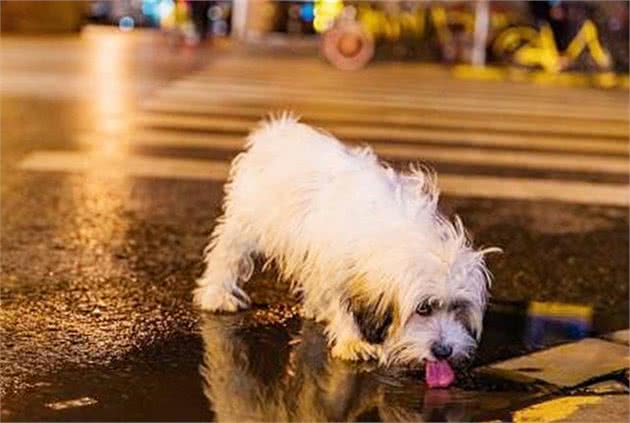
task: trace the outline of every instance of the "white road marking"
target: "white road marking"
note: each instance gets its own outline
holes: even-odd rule
[[[460,133],[447,129],[427,129],[421,128],[409,129],[388,127],[384,130],[356,125],[336,124],[338,136],[353,137],[367,141],[393,140],[410,143],[418,142],[445,145],[451,144],[477,146],[550,150],[573,152],[585,152],[623,154],[627,156],[629,151],[628,142],[611,141],[594,137],[584,138],[548,135],[544,137],[539,137],[515,133],[506,134],[493,132],[473,131],[468,131]],[[193,133],[185,133],[181,134],[174,131],[144,129],[136,132],[143,140],[153,136],[159,139],[166,139],[172,136],[182,143],[204,140],[215,136],[215,134]],[[220,120],[230,128],[244,133],[255,125],[255,119],[248,123],[240,123],[234,127],[230,122],[230,118]],[[154,123],[160,124],[166,120],[154,118],[141,117],[139,123],[145,122],[150,125]],[[200,147],[204,145],[206,141],[201,141]],[[219,138],[225,135],[216,134]],[[304,120],[308,123],[309,119]]]
[[[222,180],[228,175],[229,163],[190,159],[177,159],[157,157],[132,155],[104,156],[93,153],[62,151],[37,151],[28,156],[19,164],[19,168],[32,171],[73,172],[89,173],[111,177],[122,176],[135,176],[165,178]]]
[[[545,103],[549,106],[556,107],[564,103],[566,99],[583,99],[586,95],[590,99],[588,107],[627,105],[628,100],[621,89],[605,92],[563,87],[537,87],[530,84],[520,86],[522,90],[516,90],[519,84],[503,84],[482,83],[453,79],[449,73],[442,70],[432,75],[421,75],[417,73],[410,78],[406,78],[387,72],[380,77],[376,75],[369,75],[365,72],[351,74],[334,72],[327,75],[316,73],[295,78],[294,73],[281,74],[276,70],[261,78],[250,73],[240,73],[233,71],[231,76],[219,75],[210,70],[209,74],[194,74],[176,81],[179,85],[212,83],[227,86],[246,84],[265,87],[272,86],[318,91],[325,90],[339,92],[339,87],[356,92],[377,95],[390,94],[394,92],[411,93],[420,97],[428,98],[438,96],[442,96],[444,92],[451,90],[458,93],[458,99],[472,99],[483,102],[491,102],[497,100],[508,100],[514,103],[523,105]],[[505,85],[510,85],[510,90],[505,90]]]
[[[354,110],[334,110],[315,107],[307,101],[292,101],[291,106],[308,120],[324,121],[326,124],[350,122],[371,126],[378,125],[400,125],[419,129],[449,129],[459,136],[466,130],[481,130],[491,134],[509,131],[526,134],[531,137],[549,136],[549,134],[579,137],[604,137],[601,141],[615,137],[620,138],[624,145],[628,137],[628,122],[609,122],[568,119],[550,119],[528,116],[513,116],[508,119],[501,119],[501,110],[490,113],[478,113],[472,112],[465,114],[451,112],[411,111],[404,108],[375,109],[369,108],[354,108]],[[162,95],[145,101],[142,107],[145,111],[170,114],[177,113],[191,113],[237,117],[255,120],[261,119],[269,110],[283,108],[282,104],[270,102],[251,102],[247,104],[229,104],[215,100],[212,96],[194,101],[190,98],[183,99],[177,96],[168,96]],[[492,126],[489,132],[488,120],[492,120]]]
[[[362,73],[334,73],[325,77],[318,76],[295,78],[294,72],[280,75],[275,68],[270,75],[259,77],[259,72],[254,75],[250,72],[245,73],[232,70],[229,76],[220,75],[213,71],[191,74],[181,80],[204,84],[210,82],[225,85],[246,83],[267,86],[271,84],[289,87],[305,87],[304,81],[308,80],[308,87],[314,90],[321,89],[339,90],[339,87],[385,96],[393,91],[402,91],[424,96],[442,95],[447,89],[451,89],[459,95],[483,101],[498,99],[507,99],[520,103],[537,103],[541,101],[551,103],[564,103],[568,100],[583,100],[585,96],[589,98],[589,106],[599,106],[622,107],[628,105],[628,98],[624,94],[623,89],[615,90],[595,90],[591,88],[565,87],[549,85],[544,87],[527,84],[509,84],[509,90],[505,89],[507,83],[483,83],[454,79],[442,69],[437,74],[427,75],[426,81],[420,81],[422,77],[416,73],[413,77],[408,79],[386,75],[382,78],[376,78]],[[417,82],[428,82],[423,85]]]
[[[576,149],[585,148],[593,151],[603,151],[610,150],[625,153],[629,150],[627,140],[611,141],[605,138],[591,137],[586,139],[575,137],[562,137],[550,135],[540,138],[529,135],[505,134],[481,131],[470,131],[460,132],[446,129],[440,130],[430,129],[408,128],[391,125],[373,126],[342,123],[331,123],[324,128],[340,137],[358,138],[367,141],[375,141],[392,140],[405,142],[426,141],[460,143],[495,146],[541,148],[545,146],[571,149],[575,141]],[[185,129],[212,132],[240,132],[244,134],[250,131],[256,125],[256,120],[233,117],[147,113],[139,113],[136,118],[135,123],[139,126],[162,128]],[[596,150],[599,146],[603,150]]]
[[[477,165],[487,165],[501,167],[550,170],[628,174],[630,163],[627,158],[611,157],[591,154],[587,155],[562,153],[485,150],[474,148],[432,147],[417,145],[400,145],[374,144],[377,153],[393,159],[422,160]],[[148,114],[139,116],[138,122],[144,124],[158,124],[180,128],[195,129],[225,129],[244,132],[253,126],[249,123],[238,120],[230,120],[208,117],[180,116],[167,115],[163,116]],[[366,141],[375,139],[387,139],[386,136],[401,138],[414,134],[415,132],[398,128],[379,128],[371,129],[355,126],[331,125],[328,129],[340,138],[349,137],[362,137]],[[231,142],[229,137],[208,135],[205,142],[199,136],[192,137],[188,145],[229,149],[240,149],[243,143],[242,138],[235,137]],[[145,135],[136,140],[140,145],[169,145],[169,139],[157,134],[153,137]],[[170,142],[170,146],[181,146],[187,143],[182,135]]]
[[[534,180],[523,178],[517,178],[448,174],[440,174],[439,179],[439,186],[445,194],[457,196],[533,200],[551,200],[563,202],[606,205],[627,207],[630,199],[628,184],[618,184],[555,180]],[[111,176],[122,175],[150,177],[224,181],[228,175],[229,163],[219,161],[160,158],[145,156],[132,156],[104,157],[92,153],[52,151],[38,151],[30,155],[19,164],[20,169],[35,171],[80,172]]]
[[[471,148],[460,149],[435,147],[425,147],[389,146],[375,147],[378,154],[393,158],[411,160],[415,159],[472,165],[486,165],[509,168],[520,168],[544,170],[553,170],[629,174],[629,161],[625,159],[591,155],[587,156],[562,153],[531,153],[484,150]]]
[[[242,58],[233,67],[217,66],[217,62],[203,70],[189,75],[186,80],[202,82],[212,81],[226,85],[236,82],[256,83],[266,85],[304,86],[306,80],[308,86],[314,88],[332,88],[337,90],[341,87],[381,94],[402,90],[420,95],[442,95],[447,89],[469,98],[480,97],[484,99],[509,99],[518,102],[534,101],[564,102],[589,97],[589,105],[628,105],[628,98],[623,89],[597,90],[587,87],[570,87],[554,84],[540,85],[536,84],[504,83],[471,81],[454,77],[452,72],[445,71],[443,66],[438,65],[430,69],[431,65],[423,64],[422,66],[412,65],[402,70],[403,63],[391,63],[389,67],[381,64],[364,69],[360,72],[338,72],[320,61],[319,66],[312,62],[305,67],[298,68],[295,59],[282,63],[276,58],[266,67],[258,58],[251,64],[257,68],[255,74],[251,72],[250,67],[243,64]],[[301,78],[294,77],[299,71]],[[289,72],[282,72],[285,68]]]
[[[439,95],[423,96],[402,90],[392,91],[388,94],[375,95],[358,90],[336,89],[327,90],[297,87],[292,88],[271,83],[265,85],[257,86],[244,81],[227,85],[210,81],[200,82],[181,80],[161,90],[157,96],[178,96],[194,99],[213,98],[225,101],[240,99],[279,100],[294,102],[302,98],[313,104],[328,104],[336,106],[370,106],[378,108],[403,107],[413,110],[456,111],[464,113],[473,112],[498,113],[505,115],[538,116],[559,119],[568,118],[591,119],[604,119],[628,122],[627,109],[612,107],[589,107],[585,104],[580,107],[569,107],[555,103],[539,102],[527,104],[520,104],[511,99],[494,99],[482,102],[477,98],[459,97]]]

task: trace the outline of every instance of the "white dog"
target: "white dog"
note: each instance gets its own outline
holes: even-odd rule
[[[495,249],[476,250],[472,248],[459,217],[453,223],[441,215],[437,208],[439,194],[434,174],[426,169],[414,168],[407,174],[401,174],[381,163],[369,147],[348,149],[331,135],[298,122],[297,118],[287,113],[264,123],[247,137],[247,150],[233,161],[226,189],[224,212],[206,249],[206,269],[194,293],[195,303],[204,310],[232,312],[249,306],[249,297],[240,287],[252,276],[254,266],[253,255],[262,255],[277,265],[282,276],[303,299],[303,312],[306,317],[324,323],[333,356],[349,360],[376,359],[383,364],[426,364],[426,378],[431,386],[448,386],[455,376],[450,365],[471,356],[480,337],[490,277],[484,261],[484,254]]]

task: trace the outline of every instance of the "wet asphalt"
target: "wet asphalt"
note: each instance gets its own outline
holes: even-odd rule
[[[1,101],[2,168],[1,207],[2,273],[0,323],[2,420],[248,420],[480,420],[499,417],[518,402],[546,394],[547,386],[474,372],[449,391],[426,391],[419,377],[331,361],[326,352],[319,326],[300,318],[297,301],[277,286],[273,273],[258,274],[253,294],[254,309],[237,316],[202,315],[191,308],[191,288],[202,269],[201,252],[221,207],[222,185],[214,182],[140,178],[101,178],[97,172],[84,174],[34,173],[18,170],[16,164],[30,152],[41,149],[85,149],[77,134],[86,131],[106,131],[124,135],[138,102],[166,83],[212,62],[212,55],[193,51],[178,54],[148,36],[127,37],[111,71],[122,73],[115,97],[99,104],[99,78],[109,78],[94,62],[107,37],[97,32],[78,38],[4,38],[2,48],[4,83]],[[487,363],[543,346],[524,343],[528,300],[585,304],[596,311],[592,330],[597,334],[628,327],[628,209],[537,201],[467,199],[443,196],[442,207],[448,213],[462,215],[477,244],[502,246],[505,253],[491,257],[488,264],[494,275],[493,302],[477,364]],[[81,398],[96,400],[94,405],[64,408],[63,401]],[[566,333],[543,341],[544,346],[569,339]]]

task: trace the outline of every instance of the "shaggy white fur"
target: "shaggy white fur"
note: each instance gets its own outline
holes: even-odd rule
[[[459,217],[452,222],[441,215],[437,208],[439,194],[435,174],[423,167],[412,167],[408,173],[398,173],[378,160],[370,148],[347,148],[331,135],[301,123],[292,115],[286,113],[263,123],[249,135],[245,151],[234,159],[225,192],[224,213],[215,228],[206,252],[207,267],[194,293],[195,303],[203,309],[213,311],[234,311],[249,306],[249,298],[240,286],[251,277],[254,267],[252,255],[261,254],[277,265],[283,277],[302,295],[305,316],[324,322],[333,355],[349,360],[377,358],[384,364],[419,362],[444,358],[455,360],[471,354],[481,333],[490,275],[484,263],[484,254],[494,249],[476,250],[472,248]],[[445,346],[452,351],[444,357],[436,357],[435,345]]]

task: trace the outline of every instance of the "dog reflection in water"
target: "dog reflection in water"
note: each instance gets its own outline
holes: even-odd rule
[[[372,371],[375,365],[367,363],[350,363],[330,357],[321,327],[314,322],[291,318],[279,325],[258,325],[251,311],[244,315],[203,315],[202,334],[204,345],[204,362],[200,370],[204,380],[204,392],[218,421],[461,421],[466,419],[464,407],[450,403],[450,391],[425,389],[425,385],[420,382]]]

